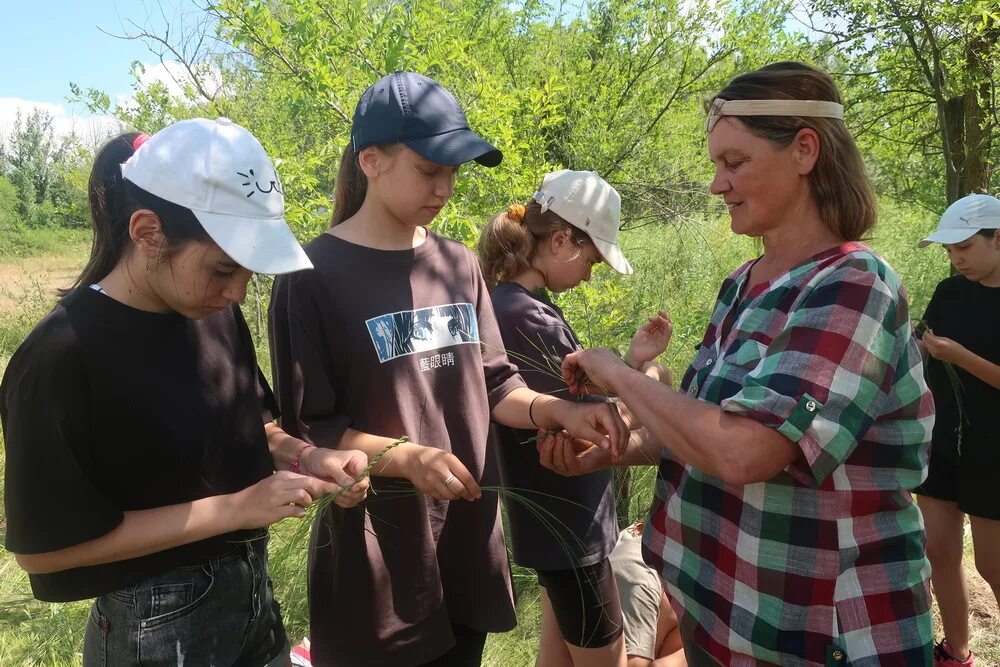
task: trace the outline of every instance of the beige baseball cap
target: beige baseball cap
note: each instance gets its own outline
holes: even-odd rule
[[[532,198],[541,205],[542,211],[551,210],[569,223],[587,234],[592,240],[602,257],[613,269],[622,274],[630,274],[634,271],[618,245],[620,221],[621,198],[618,192],[594,171],[584,171],[560,170],[546,175],[539,189]]]

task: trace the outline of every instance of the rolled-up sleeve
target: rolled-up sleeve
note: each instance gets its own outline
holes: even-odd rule
[[[821,485],[829,474],[846,460],[880,413],[880,405],[893,384],[899,313],[898,295],[876,273],[854,265],[846,265],[832,270],[811,288],[789,315],[785,327],[767,346],[758,364],[748,374],[741,390],[721,403],[722,410],[746,416],[774,429],[798,444],[814,481]]]

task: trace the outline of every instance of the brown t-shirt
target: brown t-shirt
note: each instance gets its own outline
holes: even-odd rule
[[[403,251],[378,251],[323,233],[304,248],[316,269],[280,277],[274,284],[270,313],[271,351],[283,428],[319,446],[335,447],[347,427],[393,439],[405,435],[413,442],[453,452],[482,485],[498,485],[495,457],[489,439],[490,411],[506,394],[525,384],[505,355],[486,286],[474,255],[463,245],[431,235],[417,248]],[[491,632],[510,630],[516,622],[497,494],[485,490],[480,501],[439,501],[415,492],[406,480],[375,476],[368,501],[348,511],[332,506],[314,527],[309,573],[310,623],[313,661],[324,666],[419,665],[444,654],[454,644],[451,623]]]
[[[508,525],[514,560],[520,565],[538,570],[565,570],[594,565],[607,557],[614,547],[618,532],[611,470],[602,470],[576,477],[565,477],[541,466],[535,445],[524,443],[537,432],[495,425],[501,474],[504,485],[518,494],[505,497]],[[516,282],[499,283],[492,293],[492,301],[506,350],[531,389],[569,400],[582,400],[570,394],[560,374],[560,364],[566,355],[581,348],[581,344],[558,307],[541,294],[530,292]]]

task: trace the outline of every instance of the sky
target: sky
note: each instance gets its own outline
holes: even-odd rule
[[[93,119],[84,107],[67,102],[71,82],[108,93],[112,99],[125,99],[133,93],[135,82],[130,73],[132,62],[137,61],[148,65],[144,81],[170,80],[169,73],[142,41],[119,39],[105,33],[117,35],[136,30],[134,23],[160,34],[168,23],[175,25],[200,18],[197,0],[19,0],[0,0],[0,135],[6,134],[19,110],[41,107],[53,114],[57,132],[84,131],[92,124],[107,125],[107,119]]]

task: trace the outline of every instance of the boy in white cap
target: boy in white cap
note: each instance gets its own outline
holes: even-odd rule
[[[0,388],[0,409],[6,446],[6,547],[29,574],[34,596],[47,602],[95,598],[86,627],[83,649],[84,666],[150,664],[287,665],[288,643],[267,570],[267,526],[288,516],[302,517],[313,499],[351,485],[335,502],[352,507],[364,498],[368,481],[353,483],[368,464],[363,452],[310,449],[271,422],[277,415],[276,400],[257,366],[253,341],[240,309],[252,272],[284,273],[312,267],[283,220],[284,202],[279,180],[264,149],[248,131],[226,119],[191,119],[172,124],[151,137],[133,132],[110,139],[96,156],[88,186],[94,235],[91,259],[66,295],[32,331],[10,360]]]
[[[936,411],[928,478],[916,490],[927,533],[926,551],[932,566],[932,585],[941,615],[945,638],[935,646],[935,666],[973,665],[975,658],[969,647],[969,595],[962,565],[964,516],[970,518],[978,568],[1000,602],[1000,501],[995,492],[995,471],[1000,469],[1000,428],[995,417],[1000,395],[1000,199],[984,194],[972,194],[955,201],[943,214],[935,232],[919,242],[920,247],[940,242],[958,273],[940,282],[925,311],[922,346],[928,354],[928,380],[935,399]],[[947,370],[950,365],[958,379],[957,387]]]

